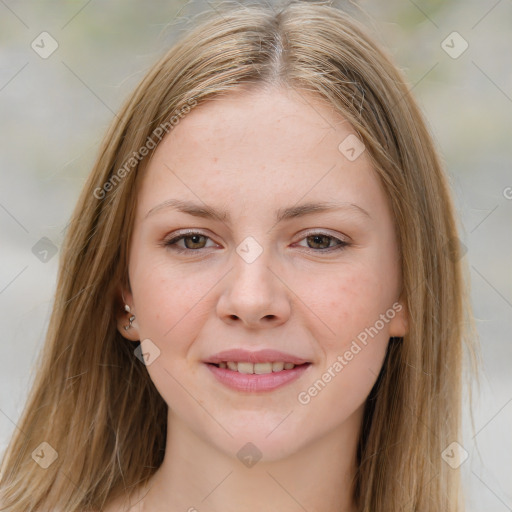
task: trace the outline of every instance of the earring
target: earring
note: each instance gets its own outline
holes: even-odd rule
[[[132,314],[129,318],[129,324],[123,326],[125,330],[129,330],[132,326],[132,324],[135,318],[135,315]],[[130,313],[130,309],[129,305],[125,304],[124,309],[129,313]]]

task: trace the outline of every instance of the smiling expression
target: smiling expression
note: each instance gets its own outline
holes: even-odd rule
[[[132,339],[148,340],[161,352],[146,370],[171,411],[170,418],[231,456],[247,441],[252,441],[268,459],[285,456],[322,437],[360,423],[363,406],[382,366],[389,338],[406,334],[405,308],[395,314],[344,365],[306,406],[296,398],[324,375],[365,329],[369,328],[399,300],[401,277],[394,223],[388,200],[365,150],[353,161],[338,147],[354,130],[346,120],[311,93],[289,89],[241,90],[195,107],[161,142],[150,161],[140,187],[129,259],[130,290],[123,292],[136,317],[133,329],[121,332]],[[306,363],[283,367],[295,357]]]

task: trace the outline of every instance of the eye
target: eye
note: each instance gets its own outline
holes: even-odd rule
[[[198,232],[188,232],[179,235],[168,240],[164,241],[163,245],[181,253],[197,251],[197,250],[205,248],[205,244],[209,237]],[[182,241],[184,242],[184,248],[176,244]]]
[[[314,252],[330,252],[344,249],[347,246],[351,244],[342,240],[326,233],[318,232],[311,232],[304,238],[301,240],[306,240],[307,245],[308,243],[308,248],[314,250]],[[337,242],[332,247],[330,245],[332,241]]]

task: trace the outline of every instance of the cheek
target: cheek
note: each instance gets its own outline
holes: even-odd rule
[[[141,265],[134,266],[132,286],[133,293],[137,300],[136,305],[137,318],[140,337],[154,339],[163,349],[176,351],[185,348],[189,340],[194,340],[194,326],[199,326],[198,317],[204,314],[205,296],[206,291],[214,286],[215,280],[212,275],[206,276],[191,275],[179,271],[178,267],[170,265],[165,261],[144,261],[140,259]]]
[[[344,420],[364,403],[380,372],[385,356],[389,338],[389,322],[394,316],[394,312],[391,308],[394,299],[393,295],[395,288],[393,270],[384,266],[361,262],[358,266],[354,265],[341,268],[323,281],[324,299],[323,303],[318,299],[318,311],[322,312],[319,316],[328,324],[330,332],[328,336],[321,337],[317,327],[317,339],[321,340],[324,356],[319,373],[309,389],[305,389],[304,401],[310,400],[310,405],[319,416],[325,417],[331,426]]]
[[[378,276],[367,271],[362,271],[340,276],[335,282],[331,279],[325,288],[329,293],[330,298],[325,303],[323,311],[331,333],[327,336],[321,336],[320,331],[325,334],[325,329],[317,328],[317,339],[322,347],[323,357],[314,376],[301,391],[298,402],[305,405],[304,414],[321,418],[326,429],[333,428],[346,420],[363,405],[374,384],[381,369],[385,356],[389,338],[388,334],[389,324],[379,319],[389,308],[387,301],[389,295],[379,282]]]
[[[318,297],[319,311],[323,311],[321,317],[331,330],[330,335],[325,338],[331,346],[339,348],[348,341],[354,339],[362,332],[374,325],[379,319],[381,314],[385,314],[392,304],[393,300],[392,292],[394,288],[387,283],[383,276],[377,269],[366,266],[341,270],[335,274],[329,274],[324,283],[322,296]],[[387,333],[387,322],[383,327],[379,322],[378,329]]]
[[[340,354],[345,363],[337,362],[344,368],[340,371],[336,371],[331,362],[319,378],[315,379],[300,397],[301,400],[309,400],[306,411],[308,415],[315,417],[322,417],[326,423],[326,427],[334,427],[344,422],[363,406],[370,392],[376,381],[384,360],[387,343],[379,340],[376,344],[361,350],[358,354],[354,355],[351,361],[347,361],[344,352]]]
[[[184,408],[194,408],[194,404],[189,402],[182,386],[183,379],[194,379],[198,368],[188,357],[191,348],[199,336],[208,305],[206,291],[214,285],[215,280],[209,283],[211,276],[206,278],[206,283],[196,275],[187,275],[168,263],[160,260],[151,264],[147,259],[144,265],[134,267],[132,289],[133,293],[137,300],[136,307],[140,340],[150,339],[158,349],[152,348],[158,354],[146,368],[154,384],[166,402]]]

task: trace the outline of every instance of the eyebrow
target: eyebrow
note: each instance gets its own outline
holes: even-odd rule
[[[325,212],[339,210],[345,210],[362,213],[369,218],[371,217],[367,210],[353,203],[345,202],[310,202],[304,204],[280,209],[276,211],[275,220],[279,222],[315,213]],[[217,210],[211,206],[204,204],[200,204],[190,201],[175,199],[169,199],[160,204],[156,205],[147,212],[145,219],[158,212],[170,208],[197,217],[216,220],[222,222],[230,223],[231,219],[230,214],[225,210]]]

